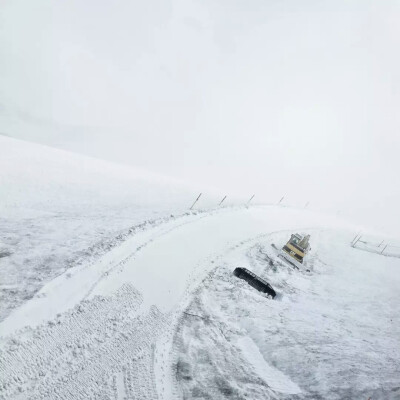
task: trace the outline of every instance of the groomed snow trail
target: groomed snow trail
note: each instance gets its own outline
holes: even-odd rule
[[[222,260],[227,250],[252,238],[277,230],[337,225],[332,219],[307,212],[275,207],[256,207],[254,208],[228,209],[197,216],[191,215],[139,234],[112,251],[91,268],[79,268],[68,272],[46,285],[35,298],[27,302],[0,324],[1,339],[0,396],[4,399],[16,398],[49,399],[114,398],[167,399],[178,398],[180,394],[174,386],[170,366],[170,344],[180,318],[180,313],[190,300],[192,292],[206,275]]]

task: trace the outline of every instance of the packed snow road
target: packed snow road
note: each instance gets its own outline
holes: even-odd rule
[[[229,209],[186,215],[139,233],[108,253],[93,266],[71,269],[45,286],[35,297],[24,304],[0,324],[1,339],[0,396],[5,399],[36,399],[123,398],[142,399],[217,398],[242,398],[250,393],[250,398],[283,398],[288,395],[301,396],[301,384],[265,362],[254,338],[235,337],[235,353],[227,344],[231,339],[222,333],[224,341],[220,342],[201,336],[191,352],[185,352],[194,337],[199,333],[210,334],[207,330],[187,318],[189,309],[215,320],[219,317],[213,314],[228,298],[215,296],[218,286],[208,293],[206,289],[217,281],[214,274],[246,262],[246,251],[276,232],[299,230],[317,230],[324,227],[337,228],[345,226],[331,218],[304,211],[275,207],[254,207]],[[200,354],[208,354],[204,365],[216,365],[209,352],[215,350],[215,355],[241,364],[241,368],[265,374],[264,381],[247,379],[247,383],[242,382],[245,391],[234,388],[240,384],[240,370],[231,369],[226,372],[237,376],[237,381],[228,386],[220,376],[215,384],[218,390],[207,393],[204,385],[216,371],[205,368],[194,376],[189,373]],[[230,318],[237,318],[229,315],[221,322],[226,328]],[[291,288],[278,281],[280,291]],[[229,278],[224,277],[221,288]],[[204,307],[208,301],[217,302]],[[230,310],[225,303],[224,310]]]
[[[323,226],[324,221],[317,215],[301,212],[295,210],[273,207],[261,207],[259,208],[236,208],[184,216],[138,234],[111,251],[93,266],[72,268],[45,286],[36,296],[10,315],[0,326],[2,336],[7,335],[26,325],[35,326],[75,306],[80,301],[94,296],[111,294],[124,283],[131,283],[143,296],[145,304],[153,304],[165,312],[170,311],[187,289],[189,284],[196,284],[192,277],[199,271],[201,275],[207,271],[206,262],[216,254],[222,254],[229,246],[256,236],[277,230],[305,228],[312,226]]]

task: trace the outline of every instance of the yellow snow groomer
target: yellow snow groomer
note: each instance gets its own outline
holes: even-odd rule
[[[309,251],[310,247],[309,243],[310,235],[301,235],[297,233],[291,235],[291,237],[287,243],[283,246],[282,250],[299,263],[303,263],[303,260],[308,251]]]

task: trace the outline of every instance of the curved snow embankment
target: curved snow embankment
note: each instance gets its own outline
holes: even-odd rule
[[[228,249],[251,238],[274,230],[303,228],[314,224],[320,226],[328,222],[308,212],[272,207],[247,208],[229,210],[186,217],[143,232],[114,249],[90,268],[75,268],[46,285],[36,298],[29,301],[0,324],[1,334],[10,336],[1,340],[2,363],[1,368],[0,394],[6,397],[25,398],[28,392],[32,398],[46,397],[77,398],[95,397],[101,393],[120,396],[125,392],[134,397],[143,392],[154,397],[156,389],[155,382],[163,381],[167,384],[168,354],[164,358],[162,367],[154,369],[154,344],[162,337],[171,337],[174,333],[174,311],[178,310],[181,303],[189,299],[191,291],[216,264],[223,259]],[[158,395],[163,398],[170,398],[165,387],[164,397],[157,386]],[[19,329],[26,325],[31,327],[19,333]]]
[[[10,335],[26,326],[35,327],[46,321],[50,321],[59,314],[65,312],[91,296],[97,285],[115,269],[123,269],[129,261],[133,262],[134,258],[149,245],[154,241],[174,230],[210,215],[210,213],[190,214],[169,220],[156,226],[151,226],[138,232],[120,245],[114,248],[106,254],[97,262],[90,266],[82,265],[71,268],[47,284],[36,294],[34,298],[29,300],[16,310],[7,318],[0,323],[0,336]],[[125,281],[119,278],[117,284],[109,293],[115,292]]]
[[[25,302],[36,295],[42,287],[71,267],[83,264],[87,266],[97,263],[102,256],[141,229],[143,221],[149,223],[170,218],[171,214],[178,215],[184,213],[200,191],[197,187],[138,169],[116,164],[53,148],[7,137],[0,135],[0,229],[2,233],[0,240],[0,322]],[[223,195],[208,188],[203,188],[206,193],[197,205],[205,209],[214,208]],[[243,202],[231,197],[231,204],[239,205]]]
[[[153,229],[146,230],[136,235],[108,253],[92,266],[72,268],[48,284],[33,298],[16,310],[4,321],[0,324],[0,331],[3,336],[11,334],[26,325],[35,326],[73,307],[83,299],[96,294],[111,294],[126,282],[130,282],[143,294],[145,303],[149,305],[154,304],[166,311],[170,310],[184,292],[192,276],[192,270],[196,268],[202,260],[216,253],[221,253],[230,243],[238,242],[265,232],[281,229],[306,227],[313,223],[319,226],[324,223],[319,215],[296,210],[273,207],[227,209],[220,211],[177,218]]]

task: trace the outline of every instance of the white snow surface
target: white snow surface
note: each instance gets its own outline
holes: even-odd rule
[[[273,390],[282,393],[293,394],[301,393],[301,389],[280,371],[268,364],[265,360],[255,342],[248,336],[238,338],[237,344],[250,365],[252,365],[255,371],[268,385]]]
[[[400,296],[397,289],[400,282],[399,259],[375,255],[350,247],[351,235],[347,230],[313,228],[305,229],[311,236],[312,249],[303,270],[297,270],[283,261],[275,247],[280,248],[288,238],[290,231],[275,231],[238,243],[216,261],[218,265],[194,293],[184,312],[173,339],[173,364],[177,366],[178,387],[184,398],[325,399],[396,399],[400,398],[400,326],[398,322]],[[238,266],[248,268],[268,281],[278,293],[275,300],[268,299],[243,281],[233,276],[232,272]],[[269,372],[260,373],[260,358],[255,349],[259,351],[266,363],[287,377],[286,392],[277,383],[277,375]],[[246,342],[249,337],[254,343],[245,352],[241,343]],[[300,388],[301,392],[289,394],[292,383]],[[292,214],[291,222],[297,218]]]
[[[331,217],[303,210],[272,206],[234,207],[184,212],[195,192],[177,184],[162,184],[162,179],[129,172],[124,168],[39,146],[0,137],[1,144],[8,150],[1,163],[11,174],[1,172],[2,208],[2,255],[0,259],[3,318],[0,324],[0,399],[7,399],[226,399],[358,399],[400,399],[400,291],[400,260],[349,247],[356,229]],[[293,231],[310,232],[312,249],[303,267],[297,270],[279,258],[279,250]],[[231,274],[237,266],[248,268],[271,283],[278,294],[274,301]]]
[[[35,295],[45,283],[72,267],[79,265],[89,265],[122,241],[147,227],[156,225],[186,212],[200,191],[178,181],[126,167],[64,151],[15,139],[0,135],[0,302],[0,321],[23,302]],[[218,200],[213,192],[208,191],[197,204],[202,208],[217,204]]]

